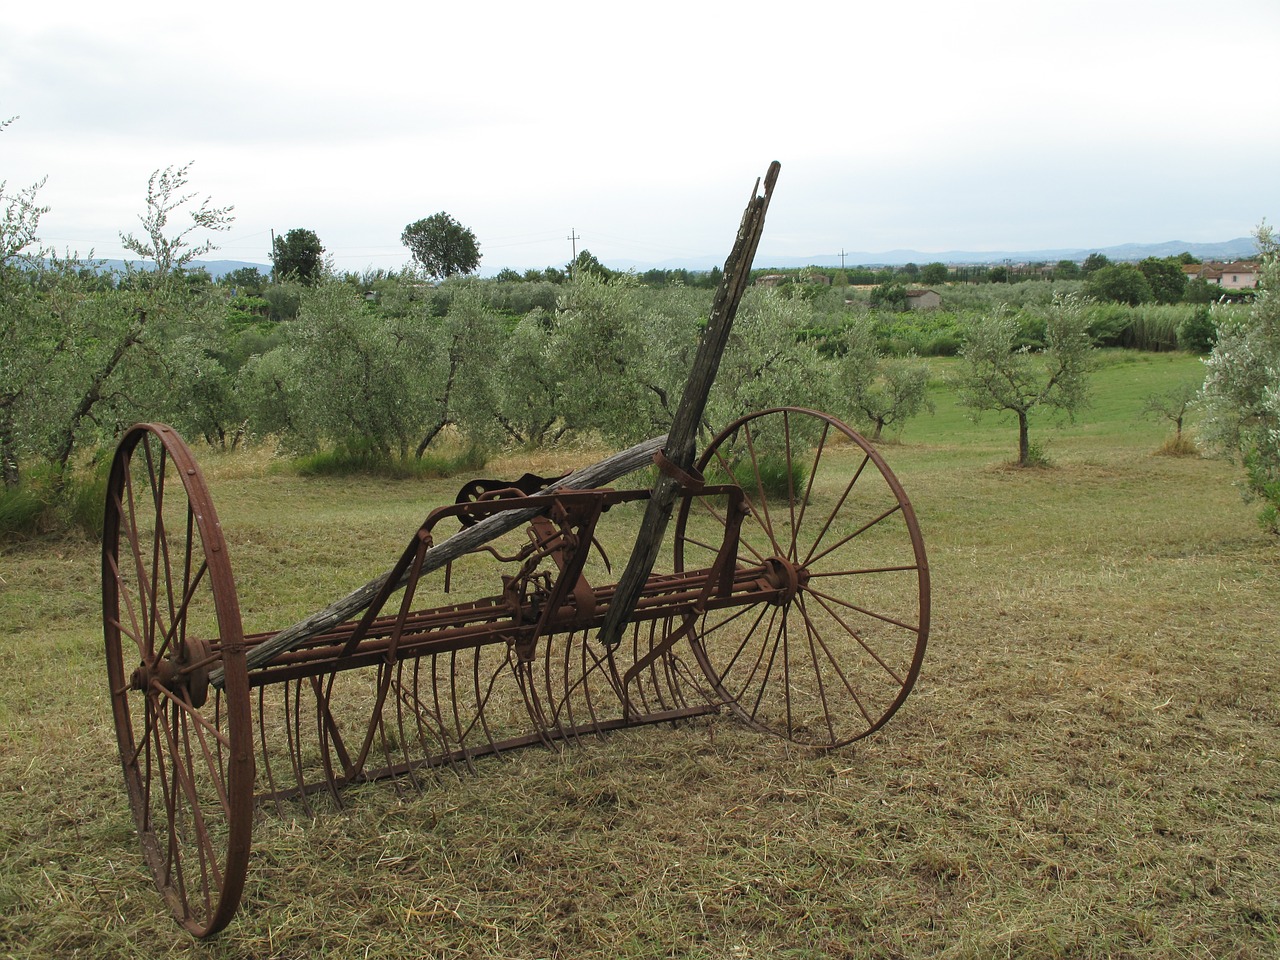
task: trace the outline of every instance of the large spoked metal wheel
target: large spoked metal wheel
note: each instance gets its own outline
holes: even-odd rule
[[[118,445],[108,484],[103,547],[103,622],[110,695],[126,786],[143,852],[161,893],[178,921],[198,938],[212,935],[226,925],[238,906],[246,873],[252,827],[254,760],[242,626],[231,569],[216,512],[192,454],[178,434],[163,424],[133,426]],[[209,685],[209,672],[220,665],[225,675],[223,690]]]
[[[761,579],[779,588],[771,601],[707,609],[693,632],[692,649],[715,692],[747,724],[801,744],[834,748],[865,737],[885,724],[906,699],[920,672],[929,630],[930,583],[925,551],[914,510],[896,478],[869,442],[832,416],[799,408],[781,408],[754,413],[733,423],[707,446],[697,465],[709,482],[740,484],[747,502],[737,553],[738,570],[758,569]],[[684,501],[678,516],[674,549],[677,570],[709,568],[721,543],[727,515],[725,498],[693,498]]]

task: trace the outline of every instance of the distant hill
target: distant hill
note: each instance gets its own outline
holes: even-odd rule
[[[265,264],[231,260],[205,261],[196,260],[187,265],[191,269],[204,268],[214,280],[242,268],[254,268],[268,277],[271,272],[271,265]],[[153,267],[148,263],[118,259],[93,260],[99,271],[124,271],[130,262],[135,269],[149,269]]]
[[[844,266],[898,266],[908,263],[924,264],[933,262],[960,265],[1042,262],[1055,263],[1060,260],[1082,261],[1092,253],[1101,253],[1114,261],[1138,261],[1150,256],[1161,258],[1188,252],[1199,259],[1226,261],[1251,258],[1257,254],[1253,238],[1246,237],[1218,243],[1192,243],[1181,241],[1143,244],[1131,243],[1108,247],[1042,249],[1026,251],[965,251],[925,252],[903,249],[880,252],[844,252]],[[705,257],[699,258],[673,259],[656,263],[604,259],[605,266],[618,270],[678,269],[707,270],[721,265],[721,260]],[[758,254],[755,263],[756,268],[841,267],[841,256],[837,254],[814,254],[807,257],[772,257],[767,254]]]
[[[1082,261],[1092,253],[1101,253],[1114,261],[1138,261],[1150,256],[1159,258],[1177,255],[1185,251],[1202,260],[1228,261],[1252,258],[1257,254],[1253,238],[1243,237],[1218,243],[1191,243],[1177,240],[1158,243],[1129,243],[1109,247],[1063,248],[1022,251],[965,251],[925,252],[909,249],[874,252],[844,252],[844,266],[898,266],[908,263],[924,264],[938,262],[954,265],[988,265],[1035,262],[1055,263],[1060,260]],[[721,267],[723,260],[708,256],[697,256],[648,262],[620,259],[603,259],[603,264],[613,270],[642,272],[652,269],[708,270]],[[840,268],[840,253],[797,257],[774,257],[760,253],[755,262],[756,269],[805,267]],[[271,265],[237,260],[192,261],[191,268],[203,268],[216,280],[226,274],[242,268],[254,268],[270,276]],[[124,270],[124,260],[99,261],[103,270]],[[506,265],[485,265],[481,275],[492,276]]]

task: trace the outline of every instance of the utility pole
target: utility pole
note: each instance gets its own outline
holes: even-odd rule
[[[845,269],[845,260],[846,254],[842,247],[840,254],[841,264],[841,271],[843,272]]]
[[[570,234],[566,239],[570,240],[572,244],[572,257],[569,266],[570,277],[572,278],[576,269],[576,261],[577,257],[576,250],[576,240],[581,238],[572,226]]]
[[[272,267],[271,282],[276,283],[276,267],[275,244],[275,240],[274,229],[272,228],[270,232],[271,234],[271,257]]]

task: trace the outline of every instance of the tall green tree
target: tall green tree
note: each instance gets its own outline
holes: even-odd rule
[[[1018,427],[1018,466],[1034,465],[1028,429],[1032,412],[1041,408],[1071,418],[1087,403],[1088,372],[1091,366],[1093,346],[1088,330],[1088,318],[1079,299],[1070,297],[1058,299],[1045,315],[1045,348],[1037,352],[1018,347],[1020,332],[1019,317],[1003,309],[979,317],[968,324],[961,352],[963,363],[954,380],[962,405],[969,407],[976,419],[985,411],[1005,412],[1014,416]]]
[[[922,282],[928,285],[936,285],[946,283],[949,277],[949,272],[948,268],[944,263],[938,262],[932,262],[924,266],[921,271],[920,278]]]
[[[1156,302],[1166,304],[1176,303],[1182,300],[1187,282],[1187,277],[1178,258],[1163,258],[1147,257],[1138,264],[1138,268],[1146,279]]]
[[[1087,277],[1098,270],[1111,264],[1110,259],[1105,255],[1099,252],[1095,252],[1088,255],[1083,262],[1081,266],[1081,273]]]
[[[317,235],[309,229],[293,228],[284,235],[273,239],[273,261],[276,280],[293,279],[307,285],[314,285],[324,276],[324,249]]]
[[[410,251],[413,259],[428,277],[442,279],[461,274],[469,274],[477,271],[481,257],[474,232],[443,211],[406,225],[401,235],[401,241]]]

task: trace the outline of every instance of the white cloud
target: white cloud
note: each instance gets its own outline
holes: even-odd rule
[[[443,208],[477,231],[488,268],[564,263],[574,228],[596,256],[653,259],[726,253],[753,180],[776,157],[784,167],[760,253],[801,256],[850,249],[1100,245],[1127,240],[1228,239],[1277,211],[1280,128],[1267,114],[1280,8],[1267,0],[1241,0],[1221,20],[1190,0],[1080,0],[1067,4],[919,2],[897,7],[818,2],[765,6],[654,1],[641,7],[592,3],[441,5],[370,1],[335,18],[262,3],[162,9],[137,3],[107,8],[73,0],[14,14],[0,39],[0,116],[22,115],[0,138],[0,178],[24,184],[47,174],[45,227],[50,241],[117,256],[119,231],[133,229],[151,170],[193,160],[192,187],[236,208],[236,228],[221,238],[224,257],[264,260],[271,229],[314,228],[342,268],[398,265],[408,259],[397,239],[404,224]]]

